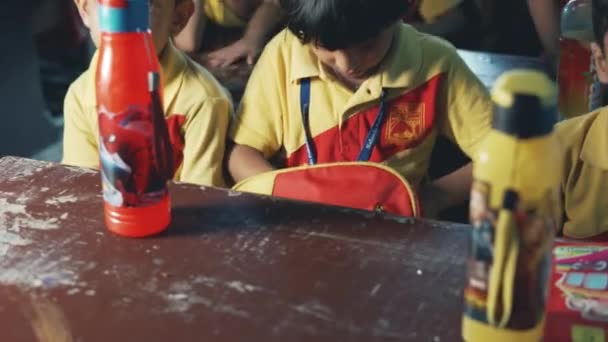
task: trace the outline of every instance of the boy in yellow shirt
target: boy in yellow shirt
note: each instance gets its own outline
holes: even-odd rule
[[[468,199],[471,182],[471,169],[466,167],[430,184],[424,182],[436,137],[441,134],[454,141],[470,156],[489,129],[492,106],[486,89],[460,58],[453,47],[441,39],[418,32],[400,21],[410,5],[404,0],[385,0],[380,7],[372,0],[283,0],[282,4],[288,18],[288,28],[276,36],[266,47],[251,76],[230,134],[236,144],[227,157],[230,174],[238,181],[272,169],[268,159],[280,152],[286,161],[284,166],[291,167],[308,164],[310,160],[321,163],[357,160],[367,141],[368,133],[374,130],[378,138],[369,151],[369,161],[387,164],[420,190],[424,210],[428,214]],[[380,107],[386,114],[379,116]]]
[[[173,151],[175,169],[174,180],[207,185],[224,186],[222,161],[225,150],[225,142],[232,106],[228,95],[215,79],[204,69],[175,48],[171,40],[171,35],[177,34],[185,25],[193,10],[192,0],[155,0],[150,2],[151,26],[154,44],[160,60],[164,85],[163,93],[164,109]],[[65,120],[63,148],[63,163],[86,167],[99,167],[98,142],[99,138],[94,76],[97,62],[97,53],[93,58],[89,69],[72,84],[65,98]],[[75,0],[80,14],[90,31],[94,43],[99,46],[100,35],[97,13],[97,0]]]
[[[599,237],[603,239],[608,238],[608,171],[608,107],[605,106],[597,111],[561,122],[556,127],[556,131],[565,148],[564,177],[562,183],[562,190],[564,202],[564,224],[562,234],[567,237],[574,238],[584,238]],[[592,19],[594,30],[595,42],[591,43],[591,48],[599,80],[605,86],[608,82],[608,0],[592,0]]]

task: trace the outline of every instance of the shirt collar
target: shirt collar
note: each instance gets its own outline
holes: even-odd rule
[[[369,78],[366,82],[370,82],[372,86],[380,88],[407,88],[413,83],[418,73],[422,63],[421,35],[409,25],[405,24],[398,24],[396,30],[391,47],[381,67],[379,72]],[[324,78],[325,74],[322,66],[320,62],[315,56],[310,46],[303,44],[290,32],[288,33],[295,42],[291,60],[290,81],[295,82],[303,78],[310,78],[319,77]]]
[[[159,56],[163,85],[163,100],[164,110],[167,111],[174,101],[181,87],[183,71],[187,65],[187,57],[177,50],[170,39],[162,53]],[[96,107],[95,75],[98,61],[98,50],[92,58],[88,71],[90,74],[87,91],[85,93],[85,101]]]
[[[598,111],[600,111],[591,125],[583,143],[580,154],[580,159],[584,162],[604,170],[608,170],[608,154],[606,151],[608,148],[608,107],[604,107]]]

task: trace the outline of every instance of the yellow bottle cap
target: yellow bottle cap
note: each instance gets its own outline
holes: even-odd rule
[[[534,70],[516,69],[505,73],[498,78],[492,91],[492,98],[495,104],[493,123],[493,128],[508,134],[517,136],[521,138],[528,138],[543,135],[550,133],[557,119],[556,105],[557,101],[557,93],[555,85],[544,73]]]

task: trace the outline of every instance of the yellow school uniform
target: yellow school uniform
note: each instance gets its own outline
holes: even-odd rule
[[[565,150],[564,175],[562,183],[562,190],[564,202],[564,219],[563,234],[568,237],[575,238],[587,238],[608,232],[608,116],[608,106],[597,111],[559,123],[556,127],[556,132]]]
[[[418,11],[424,22],[432,22],[438,17],[444,14],[450,10],[460,5],[464,0],[420,0],[419,4]]]
[[[354,93],[333,79],[312,52],[310,45],[303,45],[288,29],[279,34],[267,45],[250,78],[234,123],[231,129],[231,137],[237,144],[246,145],[261,151],[267,159],[279,151],[284,151],[288,168],[308,163],[304,130],[300,108],[300,81],[306,78],[310,78],[310,108],[309,127],[319,163],[355,161],[377,114],[382,90],[387,90],[387,115],[381,127],[378,142],[372,150],[370,161],[385,163],[407,179],[415,187],[425,176],[437,134],[442,134],[454,141],[470,156],[489,129],[492,106],[487,90],[468,68],[451,45],[438,38],[418,32],[407,24],[396,25],[394,42],[378,73],[370,77]]]
[[[247,22],[235,14],[224,2],[224,0],[203,0],[203,9],[206,16],[208,18],[215,23],[223,27],[236,27],[241,28],[246,26]]]
[[[164,85],[163,96],[165,115],[173,151],[175,169],[174,180],[208,185],[224,186],[222,167],[222,161],[225,149],[225,140],[232,107],[229,95],[207,71],[191,60],[169,43],[160,57]],[[99,168],[98,142],[99,138],[95,86],[95,73],[97,62],[96,53],[88,70],[79,77],[70,87],[65,99],[64,114],[65,121],[63,147],[63,163],[80,166]]]

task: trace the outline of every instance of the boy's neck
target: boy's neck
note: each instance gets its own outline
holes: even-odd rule
[[[344,76],[337,72],[332,68],[327,66],[323,66],[331,76],[341,84],[350,90],[354,92],[362,85],[365,80],[366,79],[355,79]]]

